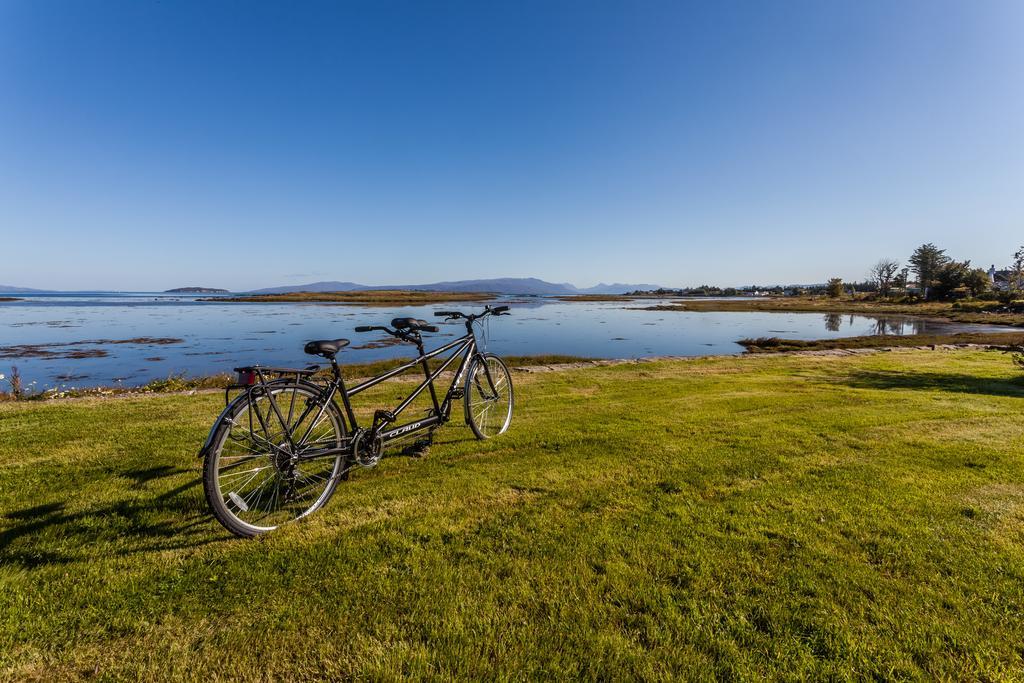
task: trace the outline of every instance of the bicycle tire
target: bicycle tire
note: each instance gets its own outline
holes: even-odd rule
[[[284,524],[303,518],[323,507],[332,496],[339,482],[347,478],[349,466],[345,455],[305,461],[307,469],[321,463],[317,470],[302,470],[298,463],[290,463],[296,475],[289,474],[287,461],[292,447],[274,443],[284,437],[285,431],[275,413],[260,408],[260,400],[270,409],[267,391],[288,403],[287,415],[283,416],[285,422],[296,421],[288,427],[297,435],[311,425],[306,444],[298,448],[326,448],[339,446],[346,435],[344,419],[333,401],[323,407],[321,389],[315,385],[291,380],[269,382],[263,391],[249,391],[236,399],[220,419],[204,459],[204,493],[214,517],[230,532],[241,537],[253,537],[273,530]],[[260,419],[252,420],[253,415],[264,413],[267,418],[264,422],[281,433],[259,429]],[[310,492],[288,501],[303,485],[314,494],[309,505]],[[281,488],[285,488],[284,505],[279,509],[272,507],[280,500]],[[295,415],[295,399],[302,397],[299,414]],[[312,409],[300,420],[307,405]],[[240,471],[229,471],[240,466],[247,468]],[[269,496],[261,509],[264,494]],[[259,490],[269,485],[274,490]]]
[[[487,353],[478,355],[471,364],[467,378],[464,393],[465,419],[475,436],[482,441],[506,432],[511,422],[514,408],[514,390],[510,372],[504,362],[494,354]],[[485,365],[494,383],[493,392],[484,369]]]

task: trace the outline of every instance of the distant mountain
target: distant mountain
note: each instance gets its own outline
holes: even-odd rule
[[[530,295],[569,294],[576,293],[576,288],[569,284],[560,284],[547,282],[536,278],[498,278],[492,279],[452,281],[440,282],[422,285],[405,285],[394,288],[399,289],[406,289],[432,291],[475,292],[491,292],[501,294]]]
[[[380,290],[446,291],[457,292],[487,292],[506,295],[564,295],[587,294],[623,294],[634,291],[645,291],[658,289],[660,285],[646,284],[601,283],[592,287],[579,288],[569,283],[554,283],[534,278],[495,278],[487,279],[448,281],[425,284],[403,284],[370,286],[348,281],[322,281],[298,285],[290,285],[252,290],[245,294],[273,294],[299,292],[324,292]],[[165,293],[184,294],[211,294],[230,293],[225,289],[191,286],[166,290]],[[54,291],[0,285],[0,293],[37,293]]]
[[[322,281],[301,285],[283,286],[252,290],[245,293],[250,294],[274,294],[298,292],[322,292],[345,291],[361,291],[371,288],[367,286],[350,282],[326,281]]]
[[[44,292],[50,290],[43,290],[30,288],[18,287],[4,285],[0,285],[0,292],[5,293],[35,293]]]
[[[273,294],[295,292],[317,292],[383,290],[446,291],[457,292],[487,292],[511,295],[563,295],[586,294],[621,294],[640,289],[657,289],[658,285],[638,284],[601,284],[588,288],[578,288],[568,283],[553,283],[534,278],[497,278],[489,279],[449,281],[415,285],[393,285],[369,286],[351,282],[326,281],[301,285],[285,286],[253,290],[250,294]]]
[[[646,284],[625,284],[619,283],[607,284],[601,283],[593,287],[578,289],[576,293],[587,294],[606,294],[613,295],[624,294],[635,291],[647,291],[659,289],[660,285]]]
[[[196,287],[185,287],[166,290],[164,293],[197,294],[212,294],[229,293],[229,290],[216,288]]]

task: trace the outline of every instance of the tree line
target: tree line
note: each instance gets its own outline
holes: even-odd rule
[[[1010,267],[998,273],[998,281],[994,282],[988,271],[971,265],[970,260],[959,261],[949,256],[932,242],[916,248],[904,266],[894,259],[882,258],[871,267],[866,283],[856,283],[850,288],[854,291],[870,291],[885,299],[897,295],[905,297],[910,296],[925,300],[947,300],[965,298],[980,298],[1013,300],[1024,295],[1024,245],[1014,253]],[[840,297],[849,287],[839,278],[831,278],[826,286],[826,293],[832,297]]]

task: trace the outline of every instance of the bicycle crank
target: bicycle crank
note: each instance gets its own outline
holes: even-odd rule
[[[379,462],[383,454],[383,444],[381,436],[371,430],[361,429],[357,431],[353,443],[353,457],[358,464],[364,467],[373,467]]]

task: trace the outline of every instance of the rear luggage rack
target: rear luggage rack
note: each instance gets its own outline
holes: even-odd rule
[[[294,376],[296,380],[309,377],[322,369],[319,365],[313,364],[303,368],[291,368],[254,365],[234,368],[236,374],[234,383],[225,388],[225,404],[231,403],[230,392],[234,390],[247,389],[255,385],[264,384],[273,379],[279,379],[290,376]]]

